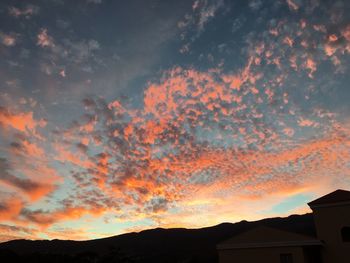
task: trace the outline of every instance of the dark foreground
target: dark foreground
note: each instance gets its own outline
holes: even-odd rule
[[[217,262],[216,245],[224,240],[257,226],[263,225],[303,234],[315,236],[315,230],[312,213],[303,215],[295,215],[284,218],[273,218],[250,222],[244,221],[237,223],[224,223],[211,227],[196,229],[185,229],[181,228],[171,229],[163,229],[159,228],[150,230],[143,231],[139,233],[130,233],[101,239],[85,241],[45,240],[40,241],[18,240],[6,242],[0,244],[0,262],[39,263],[71,263],[89,262],[93,263],[116,262],[124,263],[129,262],[176,263],[174,262],[190,263],[201,262],[206,263],[213,262]]]

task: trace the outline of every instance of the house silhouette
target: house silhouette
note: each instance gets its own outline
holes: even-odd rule
[[[258,262],[279,263],[350,263],[350,191],[340,190],[335,191],[308,203],[313,212],[314,222],[316,228],[317,236],[307,236],[262,226],[233,237],[217,245],[220,263],[254,263]]]

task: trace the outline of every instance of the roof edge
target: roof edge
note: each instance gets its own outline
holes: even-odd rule
[[[321,206],[325,205],[345,203],[350,201],[350,191],[349,191],[342,189],[338,189],[334,191],[318,198],[307,203],[310,207],[315,207],[320,205]],[[345,195],[345,199],[344,197]]]
[[[312,204],[312,202],[307,203],[311,209],[314,208],[332,207],[339,206],[350,205],[350,201],[345,201],[341,202],[337,202],[321,204]]]

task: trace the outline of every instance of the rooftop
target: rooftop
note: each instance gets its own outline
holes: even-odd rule
[[[237,249],[241,248],[276,247],[296,246],[323,245],[320,241],[314,237],[308,236],[280,230],[273,228],[262,226],[248,231],[241,234],[233,237],[221,243],[216,247],[219,249]]]
[[[340,203],[349,202],[350,202],[350,191],[348,191],[339,189],[335,191],[317,199],[308,203],[309,206],[311,207],[327,205]]]

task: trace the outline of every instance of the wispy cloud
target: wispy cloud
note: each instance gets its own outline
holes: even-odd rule
[[[12,6],[8,9],[10,15],[16,18],[23,17],[27,18],[27,19],[34,15],[38,14],[40,9],[39,8],[38,6],[32,5],[27,5],[27,6],[23,8],[19,8]]]

